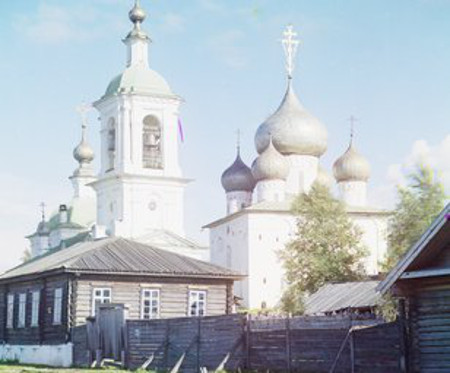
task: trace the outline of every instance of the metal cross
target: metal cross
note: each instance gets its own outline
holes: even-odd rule
[[[92,105],[91,104],[87,104],[83,102],[83,103],[76,107],[77,112],[80,114],[82,123],[82,128],[86,128],[87,126],[87,113],[92,109]]]
[[[41,211],[42,221],[45,221],[45,210],[46,204],[43,202],[41,202],[39,206],[41,207]]]
[[[237,138],[236,136],[237,142],[237,148],[238,152],[240,151],[240,147],[241,133],[240,129],[237,129],[236,134]]]
[[[354,125],[358,120],[355,116],[351,115],[348,120],[349,120],[350,124],[350,143],[352,143],[354,135]]]
[[[294,68],[294,61],[297,48],[300,42],[297,38],[296,40],[297,32],[294,31],[292,24],[289,24],[283,34],[284,37],[281,42],[285,53],[286,61],[286,68],[289,80],[291,79]]]

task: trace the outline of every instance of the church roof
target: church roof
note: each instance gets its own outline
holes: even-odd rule
[[[202,227],[204,228],[213,228],[243,215],[255,213],[269,213],[292,214],[292,199],[289,198],[283,201],[264,201],[254,204],[235,213],[216,220]],[[352,216],[363,215],[391,216],[392,212],[388,210],[374,207],[364,206],[348,206],[347,204],[346,209],[347,213]]]
[[[307,298],[305,304],[305,313],[308,315],[321,314],[341,311],[349,309],[371,308],[377,305],[380,295],[376,290],[379,281],[362,281],[358,282],[331,283],[323,286],[316,292]]]
[[[160,249],[125,238],[108,238],[100,240],[78,243],[68,248],[56,250],[31,260],[8,271],[0,276],[0,281],[30,275],[39,275],[49,272],[70,272],[127,275],[139,274],[144,276],[167,277],[240,279],[244,276],[237,272],[212,264]]]

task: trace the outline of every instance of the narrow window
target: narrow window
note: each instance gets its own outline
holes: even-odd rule
[[[143,167],[146,168],[161,169],[163,166],[162,154],[161,139],[162,139],[161,132],[161,126],[159,121],[156,117],[152,115],[147,115],[143,120],[142,147],[142,157]]]
[[[8,294],[7,299],[7,328],[13,328],[14,326],[13,320],[14,318],[14,294]]]
[[[205,316],[206,314],[206,291],[190,291],[189,294],[189,311],[188,315],[191,316]]]
[[[104,304],[111,303],[111,289],[109,288],[95,288],[94,287],[93,292],[92,314],[93,315],[95,315],[97,309],[100,304]]]
[[[19,295],[19,299],[18,318],[18,322],[17,327],[19,328],[23,328],[25,327],[26,313],[26,293],[22,293],[20,294]]]
[[[141,306],[141,319],[154,319],[159,318],[160,306],[160,294],[159,290],[155,289],[142,289]]]
[[[40,296],[40,291],[33,291],[32,294],[32,298],[31,317],[31,327],[35,327],[38,326],[39,320],[39,316]]]
[[[115,168],[115,164],[116,142],[116,131],[115,122],[114,118],[111,118],[108,123],[107,138],[108,163],[107,171],[112,170]]]
[[[53,325],[57,325],[61,324],[62,318],[62,297],[63,293],[62,288],[56,288],[54,292],[54,297],[53,318]]]

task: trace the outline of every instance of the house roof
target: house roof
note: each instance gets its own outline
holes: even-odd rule
[[[395,267],[391,270],[383,281],[379,285],[377,289],[382,293],[387,292],[397,280],[417,277],[418,269],[425,267],[434,258],[443,250],[450,241],[450,222],[448,218],[450,211],[450,204],[448,204],[441,212],[419,239],[405,254],[398,262]],[[443,274],[438,271],[434,274],[428,271],[423,273],[426,277]]]
[[[203,228],[212,228],[234,219],[242,215],[253,213],[273,213],[292,214],[292,198],[289,198],[283,201],[264,201],[256,203],[237,212],[226,216],[203,226]],[[387,216],[391,215],[392,211],[366,206],[348,206],[347,204],[346,209],[347,213],[351,215],[364,215],[371,214],[369,215]]]
[[[0,281],[21,276],[32,275],[53,271],[89,273],[128,274],[136,274],[159,277],[180,277],[241,279],[243,275],[234,271],[212,264],[160,249],[125,238],[108,238],[100,240],[78,243],[70,247],[52,251],[44,255],[31,260],[0,275]]]
[[[305,313],[309,315],[317,314],[321,314],[349,309],[367,308],[376,306],[380,295],[376,290],[379,281],[363,281],[359,282],[331,283],[323,286],[315,293],[307,298],[305,306]]]

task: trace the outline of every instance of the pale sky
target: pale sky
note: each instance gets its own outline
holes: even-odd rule
[[[329,132],[329,146],[321,163],[328,169],[349,143],[349,115],[357,116],[355,143],[372,165],[369,198],[374,205],[391,206],[394,200],[396,183],[401,181],[404,169],[418,159],[425,159],[442,174],[448,190],[450,182],[450,0],[311,1],[229,0],[140,0],[149,15],[143,26],[153,39],[150,52],[150,66],[165,77],[174,91],[186,100],[181,110],[185,137],[181,159],[185,176],[197,180],[188,187],[186,198],[187,232],[190,237],[207,243],[207,232],[201,233],[201,226],[223,215],[225,211],[225,197],[220,184],[220,174],[234,161],[236,129],[241,129],[243,158],[249,165],[256,155],[253,138],[258,125],[277,108],[285,89],[284,57],[280,44],[281,32],[291,22],[303,40],[298,52],[294,81],[296,92],[306,108],[323,122]],[[0,2],[0,32],[2,91],[0,102],[2,138],[0,180],[0,233],[2,237],[0,271],[17,264],[28,243],[24,236],[34,231],[39,220],[39,203],[45,200],[50,212],[71,199],[72,189],[68,178],[76,167],[72,152],[80,137],[80,121],[74,108],[83,101],[91,102],[101,97],[109,81],[125,68],[125,47],[120,41],[132,27],[127,16],[133,2],[129,0],[25,0]],[[96,113],[91,113],[89,133],[91,143],[99,154],[99,125]]]

